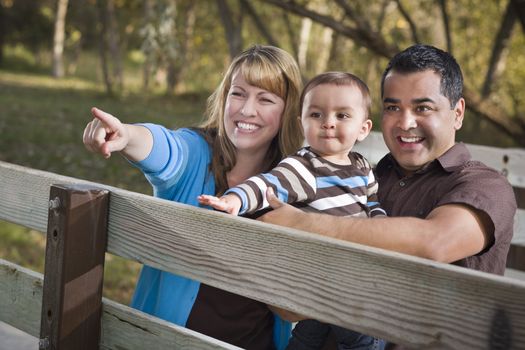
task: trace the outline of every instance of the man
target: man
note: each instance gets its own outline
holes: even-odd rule
[[[314,213],[306,213],[281,202],[269,190],[266,197],[274,210],[261,217],[262,221],[295,228],[332,237],[497,274],[504,274],[507,255],[513,233],[513,222],[516,209],[516,201],[511,187],[503,176],[479,162],[472,160],[464,144],[455,144],[455,135],[462,125],[465,109],[465,101],[462,97],[463,79],[460,67],[451,55],[432,46],[415,45],[397,54],[389,63],[382,77],[381,88],[383,111],[381,126],[385,142],[390,151],[378,164],[376,169],[379,186],[378,196],[381,205],[391,217],[374,219],[338,217]],[[282,317],[295,321],[300,320],[301,316],[284,310],[276,309]],[[396,348],[392,343],[387,348]]]
[[[465,110],[465,101],[462,97],[463,80],[460,67],[451,55],[432,46],[415,45],[399,53],[391,60],[382,77],[381,90],[383,106],[382,129],[385,142],[391,152],[379,162],[376,170],[379,183],[378,195],[381,205],[391,218],[368,219],[337,217],[303,212],[280,202],[270,193],[266,194],[274,210],[263,216],[262,221],[286,226],[345,240],[493,273],[503,274],[512,234],[516,204],[512,188],[503,176],[479,162],[471,160],[469,152],[463,144],[455,142],[455,132],[461,128]]]

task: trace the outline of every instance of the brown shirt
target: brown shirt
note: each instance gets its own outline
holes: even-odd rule
[[[378,163],[376,170],[379,186],[378,196],[382,207],[389,216],[408,216],[424,218],[434,209],[440,206],[448,204],[463,204],[484,212],[492,221],[491,241],[483,251],[475,255],[455,262],[456,265],[502,275],[505,269],[507,255],[513,233],[513,223],[516,210],[516,202],[512,188],[504,176],[480,162],[472,160],[469,152],[464,144],[458,143],[436,160],[408,177],[404,176],[399,166],[390,153]]]
[[[273,314],[268,308],[266,304],[237,295],[202,283],[199,288],[197,298],[189,316],[186,327],[212,337],[249,350],[268,350],[275,349],[273,342],[273,330],[274,318]]]

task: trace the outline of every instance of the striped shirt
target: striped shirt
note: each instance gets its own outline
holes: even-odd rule
[[[314,153],[308,146],[300,150],[295,154],[284,159],[272,170],[268,173],[253,176],[243,183],[226,191],[226,194],[232,193],[240,197],[242,203],[239,214],[250,214],[269,207],[265,195],[267,187],[272,187],[275,193],[280,200],[300,208],[305,211],[318,212],[340,216],[354,216],[369,217],[387,214],[379,206],[377,195],[378,186],[371,167],[367,160],[357,152],[349,152],[350,165],[339,165],[328,161]]]

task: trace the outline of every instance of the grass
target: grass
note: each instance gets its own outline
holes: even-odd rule
[[[51,70],[44,67],[36,66],[31,62],[24,62],[24,57],[13,50],[7,52],[7,62],[17,62],[12,69],[0,69],[0,149],[0,160],[50,172],[106,184],[150,195],[151,190],[143,175],[117,154],[108,160],[86,151],[82,143],[82,135],[85,125],[91,120],[90,109],[93,105],[102,108],[118,117],[124,122],[155,122],[172,128],[199,124],[208,93],[167,96],[157,93],[141,93],[138,86],[124,91],[117,97],[107,97],[95,72],[87,73],[84,67],[96,67],[96,56],[85,55],[85,59],[94,61],[84,64],[78,75],[57,80],[46,74]],[[44,272],[45,234],[0,221],[0,257],[39,272]],[[129,303],[140,265],[107,253],[104,283],[104,296],[125,304]],[[127,70],[127,74],[139,82],[140,72]]]

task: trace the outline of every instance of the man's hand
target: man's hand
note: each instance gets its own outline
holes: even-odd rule
[[[83,142],[85,146],[89,151],[102,154],[105,158],[109,158],[112,152],[123,150],[129,142],[129,133],[125,125],[121,123],[119,119],[97,108],[94,107],[90,110],[94,118],[85,128],[83,136]]]
[[[273,189],[269,186],[266,192],[266,198],[273,210],[261,216],[258,220],[265,222],[279,225],[303,230],[308,230],[300,224],[302,219],[305,215],[304,212],[290,205],[279,200],[274,193]]]

